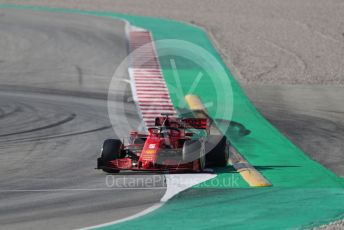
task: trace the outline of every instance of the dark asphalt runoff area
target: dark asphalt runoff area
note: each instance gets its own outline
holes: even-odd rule
[[[80,15],[1,9],[0,14],[0,198],[0,227],[6,229],[68,229],[85,227],[112,221],[132,215],[151,206],[159,201],[165,192],[164,179],[162,175],[146,175],[130,174],[111,176],[94,169],[104,139],[127,135],[127,130],[121,128],[114,131],[107,112],[107,93],[110,81],[117,67],[127,55],[127,46],[124,28],[124,22],[120,21]],[[130,97],[130,86],[122,80],[129,76],[123,75],[112,93],[118,96],[111,106],[120,108],[124,106],[124,110],[119,109],[116,121],[127,120],[135,129],[140,123],[135,106],[132,102],[127,102]]]

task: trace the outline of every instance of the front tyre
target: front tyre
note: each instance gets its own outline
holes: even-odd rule
[[[226,167],[228,163],[229,155],[229,144],[227,140],[226,136],[209,135],[207,139],[205,147],[206,155],[206,161],[208,165],[208,166],[219,167]]]
[[[116,159],[120,158],[121,155],[122,143],[120,140],[116,139],[108,139],[104,141],[102,148],[100,160],[99,160],[102,165],[105,166],[111,161]],[[102,168],[103,171],[109,173],[118,173],[120,170],[108,168]]]

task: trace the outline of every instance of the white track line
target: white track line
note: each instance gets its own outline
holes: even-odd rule
[[[115,221],[102,224],[88,227],[84,228],[81,228],[81,230],[86,230],[99,228],[108,227],[108,226],[118,224],[127,221],[132,220],[139,217],[143,216],[160,208],[164,203],[161,202],[161,203],[154,204],[154,205],[134,215],[118,220]]]
[[[135,219],[139,217],[143,216],[156,210],[163,206],[167,201],[177,194],[191,187],[216,177],[216,174],[168,174],[170,175],[165,175],[167,188],[165,193],[163,197],[161,198],[160,202],[138,213],[131,216],[114,221],[98,225],[82,228],[84,230],[94,229],[97,228],[106,227]]]
[[[126,187],[120,188],[122,187],[117,187],[115,188],[85,188],[65,189],[2,189],[1,188],[0,193],[15,192],[71,192],[90,191],[104,191],[123,190],[147,190],[158,189],[156,190],[166,189],[166,187],[150,187],[134,188]]]

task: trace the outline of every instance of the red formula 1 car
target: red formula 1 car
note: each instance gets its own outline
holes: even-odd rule
[[[205,118],[172,118],[167,114],[163,114],[155,119],[155,127],[149,128],[147,134],[141,134],[137,132],[131,132],[127,145],[124,145],[121,140],[115,139],[111,139],[105,140],[101,151],[101,155],[97,160],[97,168],[109,173],[117,173],[122,170],[156,171],[167,172],[201,172],[208,166],[223,167],[227,165],[229,152],[228,143],[225,137],[221,136],[209,135],[209,120]]]

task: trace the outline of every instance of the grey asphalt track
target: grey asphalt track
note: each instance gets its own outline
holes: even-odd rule
[[[344,3],[338,0],[291,0],[287,2],[283,0],[219,0],[215,2],[211,0],[128,0],[124,1],[98,0],[96,5],[93,0],[74,1],[66,0],[0,0],[3,3],[45,6],[101,11],[107,11],[166,18],[192,23],[204,27],[227,65],[232,71],[235,77],[241,84],[256,106],[270,122],[291,139],[296,145],[300,147],[311,157],[330,169],[338,175],[344,177],[343,167],[344,163],[343,150],[344,137],[342,129],[343,113],[333,113],[343,110],[344,56],[343,28]],[[322,112],[316,109],[322,106]]]
[[[27,94],[26,91],[41,92],[52,92],[58,94],[62,94],[75,95],[79,97],[61,97],[68,101],[74,98],[78,101],[80,96],[89,103],[91,101],[101,103],[106,103],[100,100],[95,100],[95,98],[104,98],[103,90],[107,84],[109,73],[115,69],[115,66],[111,66],[110,59],[114,63],[118,63],[121,58],[120,52],[117,47],[119,43],[124,42],[120,35],[119,38],[112,30],[118,28],[113,25],[114,21],[100,20],[102,29],[97,26],[98,23],[91,21],[99,21],[91,17],[67,15],[68,19],[61,19],[59,32],[53,29],[47,33],[45,32],[51,25],[59,21],[58,16],[36,12],[35,15],[42,15],[37,18],[28,13],[16,15],[16,20],[21,19],[20,23],[8,20],[7,31],[15,27],[8,26],[15,23],[17,27],[24,25],[22,29],[17,29],[17,32],[0,33],[0,43],[2,49],[0,53],[0,84],[2,89],[12,89],[32,96],[37,94]],[[344,107],[342,99],[343,97],[342,88],[334,86],[297,86],[293,85],[277,86],[265,85],[267,86],[258,86],[248,85],[243,87],[258,108],[268,120],[290,138],[295,144],[299,146],[313,158],[343,177],[343,157],[342,153],[343,147],[343,111],[340,109]],[[5,149],[12,154],[17,152],[19,148],[2,143],[0,146],[0,168],[1,188],[5,185],[6,179],[2,173],[5,172],[9,175],[15,171],[7,168],[10,164],[8,155],[5,155]],[[160,10],[152,9],[151,4],[147,4],[146,8],[141,5],[126,3],[132,7],[136,7],[138,11],[133,11],[130,13],[145,14],[142,12],[148,9],[156,14],[162,14],[157,16],[166,17],[167,13],[171,14],[174,12],[178,15],[177,19],[188,21],[185,17],[180,17],[181,9],[173,11],[163,3],[161,6],[166,12]],[[60,219],[55,217],[61,214],[57,212],[46,217],[44,221],[26,222],[23,218],[20,224],[7,223],[6,227],[18,228],[24,226],[39,226],[45,229],[49,224],[53,224]],[[215,20],[214,14],[225,17],[236,14],[228,14],[228,10],[224,8],[225,13],[220,14],[216,10],[212,15],[207,8],[207,14],[194,14],[190,15],[189,9],[184,7],[185,15],[194,17],[199,16],[203,21],[198,22],[202,25],[209,21],[209,24]],[[79,222],[88,221],[91,214],[84,214],[92,209],[93,203],[88,206],[89,209],[85,211],[77,210],[73,214],[68,213],[62,220],[66,220],[61,228],[69,228],[67,215],[70,215],[70,221],[77,222],[78,211],[80,214]],[[234,50],[230,48],[226,48],[226,44],[231,45],[233,40],[222,34],[220,29],[213,27],[214,31],[219,33],[218,37],[222,37],[221,46],[221,51]],[[122,210],[115,209],[110,212],[103,213],[99,212],[99,218],[108,219],[104,215],[109,215],[110,220],[115,219],[121,215]],[[3,201],[10,203],[10,198],[7,202],[8,193],[5,192],[0,194],[1,201],[0,206],[1,211],[0,224],[9,217],[2,219],[3,215],[11,210],[4,211],[2,204]],[[20,52],[29,49],[27,56],[34,51],[35,47],[31,48],[25,40],[31,40],[34,39],[31,43],[36,43],[36,48],[38,53],[46,53],[41,56],[37,54],[24,59],[25,52]],[[12,13],[7,10],[2,10],[0,13],[0,29],[4,28],[3,23]],[[27,197],[28,200],[22,199],[28,204],[33,194],[14,194],[12,199],[19,203],[19,197]],[[318,66],[319,68],[331,62],[325,62],[319,58],[321,64],[317,64],[317,59],[311,58],[307,66]],[[93,132],[91,138],[103,135],[106,137],[113,135],[111,130]],[[51,204],[55,205],[59,204],[65,208],[67,203],[67,205],[71,210],[74,203],[68,204],[67,199],[61,198],[56,202]],[[98,178],[99,174],[88,168],[82,169],[93,174],[93,176],[101,180],[105,180],[103,174]],[[227,29],[228,21],[223,20],[223,26],[230,35],[239,36],[231,29]],[[0,96],[0,104],[6,104],[9,97],[8,93]],[[34,152],[43,151],[48,155],[50,149],[45,150],[41,150],[28,145],[22,148],[33,149]],[[262,20],[247,20],[247,14],[242,20],[254,23],[254,27],[261,28],[256,26]],[[68,32],[62,28],[70,25],[73,27],[77,27],[83,31],[77,32],[70,28]],[[302,10],[296,11],[284,10],[286,14],[290,12],[297,12],[303,16],[311,15]],[[35,211],[31,214],[24,211],[16,218],[30,216],[35,216]],[[322,50],[330,52],[342,50],[335,45],[333,49],[327,48]],[[98,151],[97,146],[84,142],[88,147],[94,151]],[[54,44],[57,47],[51,52],[47,41]],[[252,39],[253,47],[262,42],[258,39]],[[233,20],[230,25],[236,26],[241,23],[239,20]],[[14,99],[22,100],[18,93],[10,98]],[[5,108],[1,107],[1,114],[5,114],[8,109],[5,105]],[[253,67],[245,64],[238,65],[244,69]],[[111,5],[105,3],[103,10],[109,10]],[[44,22],[40,17],[48,18],[54,22]],[[250,38],[245,32],[237,40],[241,41],[242,37]],[[68,142],[75,137],[65,138],[66,146],[69,146]],[[78,39],[72,45],[66,46],[72,39]],[[89,156],[96,157],[95,153],[83,152]],[[111,9],[113,11],[119,11],[120,7],[116,6]],[[242,11],[233,8],[237,13],[241,17]],[[55,155],[61,154],[60,152],[63,147],[59,147]],[[340,30],[328,29],[337,33],[341,36]],[[49,58],[57,60],[55,63],[59,63],[59,65],[53,64]],[[37,175],[30,177],[40,179],[43,175]],[[64,3],[66,7],[72,6],[69,1]],[[139,209],[141,205],[134,205],[133,210]],[[68,43],[60,41],[68,36]],[[34,203],[31,207],[40,205],[32,198]],[[19,36],[13,35],[19,31],[24,31]],[[93,76],[97,76],[97,81],[92,82]],[[6,185],[15,185],[15,183],[11,184],[9,178]],[[246,58],[237,58],[243,61],[251,60]],[[50,142],[54,143],[63,138],[55,139]],[[95,7],[100,7],[92,3],[91,1],[90,6]],[[126,201],[122,203],[132,200],[126,195]],[[75,35],[61,35],[61,33],[74,34]],[[297,51],[310,50],[314,50],[304,48]],[[54,4],[62,4],[62,0],[57,3],[55,0]],[[16,49],[21,49],[13,53],[9,52]],[[303,75],[295,75],[304,82],[301,78]],[[171,5],[178,6],[178,4],[170,2]],[[321,17],[312,17],[312,21]],[[41,145],[41,141],[36,141],[37,145]],[[145,192],[140,190],[137,194],[142,194]],[[240,41],[238,48],[243,48]],[[44,177],[39,184],[44,184]],[[322,24],[315,20],[317,26]],[[104,33],[109,34],[105,40]],[[75,207],[85,205],[88,203],[80,204]],[[84,53],[89,54],[89,56],[85,58]],[[104,60],[108,60],[108,64],[104,64]],[[34,197],[42,197],[42,193]],[[84,201],[80,194],[80,202]],[[114,53],[109,52],[110,46]],[[41,97],[45,99],[46,95],[42,94]],[[82,17],[82,23],[77,19]],[[328,22],[331,26],[337,24]],[[17,68],[17,66],[24,66],[25,68]],[[32,181],[25,184],[28,187]],[[86,134],[81,135],[76,135],[80,138]],[[328,14],[336,21],[332,14]],[[91,86],[98,83],[98,87]],[[89,163],[91,167],[94,167],[93,163]],[[275,20],[265,20],[264,22],[273,21]],[[268,26],[265,31],[271,30]],[[62,196],[60,192],[56,197]],[[118,204],[116,199],[114,207]],[[327,58],[328,54],[321,57]],[[328,69],[333,69],[329,64]],[[255,68],[251,73],[256,73]],[[70,170],[67,166],[63,169]],[[82,137],[89,141],[88,137]],[[14,165],[14,157],[11,164]],[[17,205],[17,211],[21,207]],[[39,80],[42,78],[46,79],[43,81]],[[43,27],[36,24],[43,24]],[[4,171],[5,168],[11,171]],[[219,9],[223,6],[219,4]],[[266,7],[266,11],[271,10]],[[28,16],[31,20],[26,20]],[[304,41],[309,41],[305,37]],[[20,44],[10,46],[10,44]],[[40,76],[35,80],[35,76]],[[99,137],[100,142],[103,137]],[[285,29],[282,25],[281,30]],[[256,66],[260,67],[259,62]],[[49,181],[46,185],[53,182]],[[293,41],[292,38],[287,41]],[[47,88],[55,90],[46,90]],[[56,95],[56,98],[62,98]],[[30,104],[35,102],[31,100]],[[104,111],[107,112],[104,105]],[[5,131],[0,129],[1,133]],[[4,163],[4,157],[7,161]],[[118,193],[115,190],[113,194]],[[257,9],[255,12],[260,13]],[[54,36],[48,35],[53,33]],[[68,194],[73,195],[70,191]],[[45,211],[50,209],[44,208]],[[27,4],[27,0],[23,3]],[[247,9],[246,5],[243,9]],[[331,20],[323,20],[327,22]],[[313,28],[313,26],[305,29]],[[323,27],[328,28],[329,25]],[[93,31],[97,28],[97,32]],[[270,79],[278,79],[274,77]],[[71,175],[75,176],[71,171]],[[27,176],[22,180],[26,180]],[[156,200],[155,196],[152,200]],[[323,7],[318,8],[323,10]],[[64,102],[59,105],[64,105]],[[25,153],[30,153],[30,150]],[[26,158],[27,162],[30,159]],[[73,180],[78,182],[78,179]],[[290,66],[286,69],[289,70]],[[88,36],[82,36],[87,34]],[[30,78],[25,76],[31,76]]]
[[[67,229],[84,227],[111,221],[134,214],[158,202],[165,192],[163,175],[143,175],[131,174],[108,177],[103,173],[94,169],[102,141],[107,138],[114,138],[126,134],[128,130],[122,129],[114,131],[108,118],[106,96],[110,80],[117,66],[127,55],[124,22],[87,16],[12,10],[0,10],[0,162],[0,226],[4,229]],[[140,124],[134,104],[126,101],[130,94],[129,86],[119,78],[113,94],[118,95],[112,105],[119,108],[124,105],[124,113],[119,110],[117,120],[127,120],[136,127]]]
[[[124,1],[100,0],[95,4],[94,0],[73,1],[67,0],[0,0],[1,3],[33,5],[103,11],[108,11],[160,17],[193,23],[200,25],[206,29],[208,33],[214,35],[213,40],[227,65],[232,69],[232,64],[242,74],[235,74],[236,79],[242,83],[247,93],[258,109],[275,126],[290,138],[296,145],[300,147],[311,157],[343,177],[343,145],[344,141],[343,130],[343,88],[335,85],[343,85],[344,24],[342,24],[344,12],[343,1],[335,0],[324,1],[320,0],[265,0],[261,1],[253,0],[219,0],[215,2],[211,0],[200,1],[196,0],[128,0]],[[336,230],[341,227],[331,227]]]

